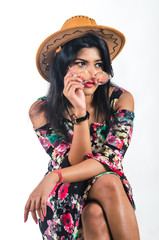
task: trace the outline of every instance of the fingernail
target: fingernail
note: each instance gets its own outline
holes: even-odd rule
[[[25,224],[26,220],[24,217],[24,222]]]
[[[43,213],[44,217],[46,217],[46,213],[45,212]]]
[[[44,220],[44,218],[41,218],[42,223]]]
[[[35,219],[35,223],[38,224],[38,223]]]

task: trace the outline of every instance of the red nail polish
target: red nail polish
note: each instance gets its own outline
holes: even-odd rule
[[[46,217],[46,213],[45,212],[43,213],[44,217]]]
[[[38,223],[35,219],[35,223],[38,224]]]
[[[42,223],[44,220],[44,218],[41,218]]]
[[[25,224],[26,220],[24,217],[24,222]]]

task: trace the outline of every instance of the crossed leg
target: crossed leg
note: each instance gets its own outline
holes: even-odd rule
[[[95,239],[106,240],[110,240],[111,236],[109,232],[109,229],[112,235],[113,240],[140,240],[139,233],[136,217],[135,213],[129,201],[122,184],[120,179],[116,175],[112,174],[106,174],[99,177],[93,185],[89,192],[88,199],[98,201],[99,205],[88,204],[84,209],[82,215],[82,221],[84,232],[84,236],[86,240]],[[96,231],[99,237],[100,233],[100,237],[96,238],[92,238],[91,233]],[[106,216],[108,223],[106,221],[104,214],[102,215],[102,207]],[[96,223],[97,227],[95,228],[93,223],[93,218]],[[96,208],[97,212],[95,215],[95,209]],[[109,228],[108,229],[108,225],[109,223]]]
[[[82,214],[82,221],[84,236],[84,240],[112,240],[110,231],[106,221],[104,213],[100,204],[94,201],[90,201],[84,208]]]

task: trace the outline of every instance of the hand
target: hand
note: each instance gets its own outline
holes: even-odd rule
[[[76,108],[79,112],[79,110],[86,111],[86,108],[85,95],[83,91],[84,86],[82,84],[82,80],[74,74],[73,70],[70,70],[66,75],[64,78],[64,88],[63,93],[68,100],[70,101],[73,106],[76,112]]]
[[[38,215],[43,222],[43,220],[47,213],[47,206],[46,206],[49,195],[52,191],[56,185],[56,184],[59,180],[58,174],[54,173],[55,172],[51,172],[47,174],[34,190],[30,195],[28,200],[25,206],[24,215],[24,222],[26,222],[28,218],[29,211],[30,211],[35,222],[37,223],[37,213]]]

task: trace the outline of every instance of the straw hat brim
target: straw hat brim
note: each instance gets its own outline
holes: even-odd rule
[[[121,51],[123,49],[125,42],[125,36],[119,31],[115,29],[109,27],[98,25],[96,26],[89,27],[91,26],[89,26],[69,28],[65,30],[61,31],[61,30],[56,32],[45,39],[41,44],[38,49],[36,56],[36,62],[37,68],[42,77],[46,80],[49,81],[49,77],[50,65],[58,47],[63,45],[67,42],[71,40],[82,36],[88,33],[91,33],[96,35],[100,37],[104,40],[105,40],[108,46],[111,61],[114,60]]]

